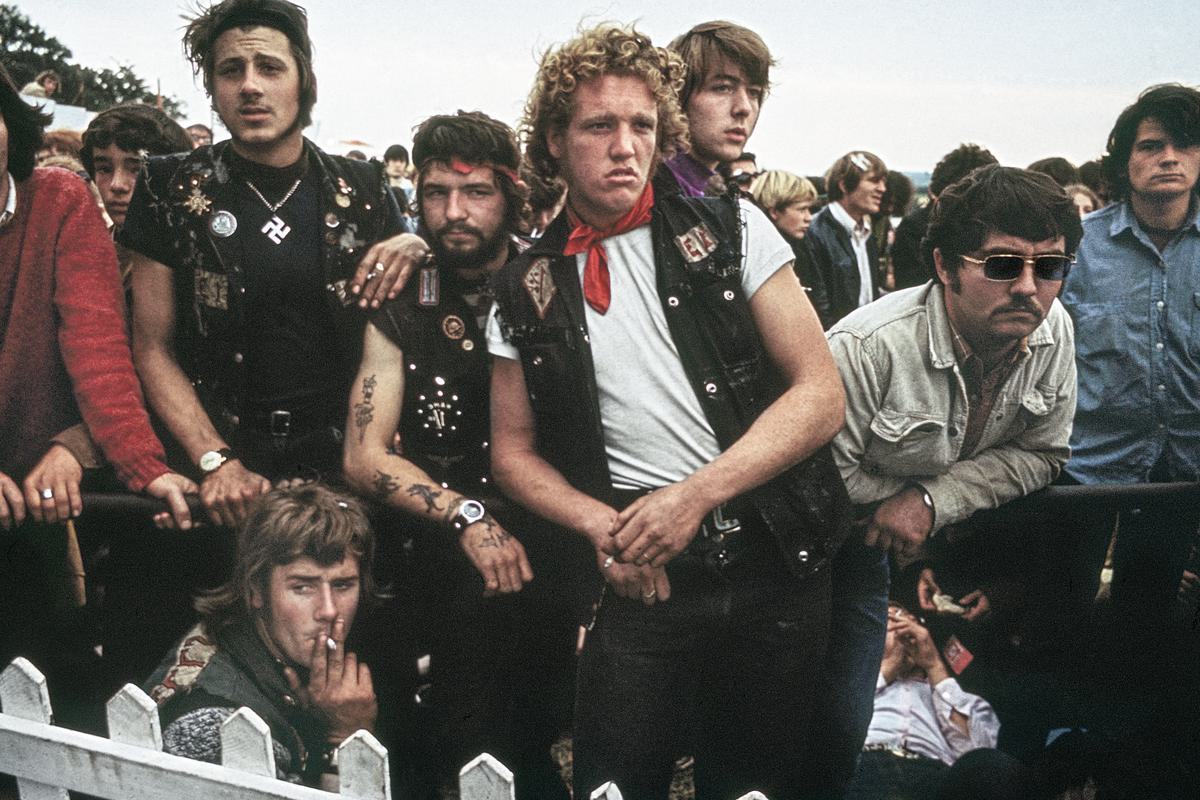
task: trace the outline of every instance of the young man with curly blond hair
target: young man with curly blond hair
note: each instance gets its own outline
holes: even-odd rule
[[[650,177],[661,160],[685,145],[686,127],[677,96],[685,76],[680,58],[631,28],[600,25],[545,55],[527,105],[523,127],[531,166],[545,180],[564,179],[569,205],[531,249],[501,269],[494,283],[496,305],[487,333],[493,358],[492,471],[505,492],[558,526],[588,540],[602,579],[578,672],[574,748],[575,797],[587,797],[602,782],[613,780],[627,798],[665,798],[676,756],[694,753],[697,798],[736,797],[755,788],[777,798],[803,794],[811,690],[825,650],[829,610],[828,558],[845,529],[846,495],[826,445],[843,421],[843,395],[818,321],[791,269],[792,251],[759,210],[729,198],[687,198],[673,191],[657,198]]]

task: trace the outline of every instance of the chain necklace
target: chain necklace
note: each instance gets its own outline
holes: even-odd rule
[[[273,215],[271,219],[261,227],[260,232],[266,235],[276,245],[280,244],[287,236],[291,232],[291,228],[276,213],[292,196],[300,186],[302,178],[295,181],[282,199],[273,205],[269,203],[255,185],[249,179],[244,179],[244,182]]]

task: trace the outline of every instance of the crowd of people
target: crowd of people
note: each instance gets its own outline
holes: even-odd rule
[[[102,701],[125,682],[140,683],[158,705],[167,752],[219,763],[221,722],[246,705],[269,725],[280,778],[336,788],[338,743],[361,728],[388,745],[397,796],[454,798],[459,767],[486,751],[515,771],[517,798],[582,798],[610,780],[631,800],[676,797],[685,772],[696,798],[881,798],[1192,797],[1200,783],[1200,507],[1144,493],[1123,505],[1105,501],[1104,487],[1200,480],[1200,89],[1174,84],[1150,87],[1118,116],[1101,159],[1079,169],[1060,157],[1012,168],[975,143],[948,152],[923,188],[867,150],[849,150],[820,177],[762,168],[746,149],[770,94],[773,59],[760,34],[728,21],[699,23],[662,47],[632,26],[597,25],[544,53],[518,131],[479,110],[433,115],[379,161],[327,153],[303,136],[318,95],[305,10],[286,0],[221,0],[195,11],[182,43],[230,138],[137,104],[101,111],[82,132],[55,131],[35,98],[53,96],[59,78],[47,69],[20,91],[0,65],[0,594],[0,664],[22,654],[46,673],[59,724],[101,732]],[[1080,487],[1081,502],[1044,506],[1022,500],[1053,484]]]

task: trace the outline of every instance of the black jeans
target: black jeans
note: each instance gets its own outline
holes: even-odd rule
[[[933,800],[944,779],[949,767],[942,762],[931,758],[906,759],[887,752],[870,751],[861,753],[854,778],[845,795],[844,800]]]
[[[828,637],[830,598],[829,573],[818,573],[801,582],[787,572],[775,544],[764,531],[758,541],[721,575],[687,553],[668,563],[671,599],[648,606],[606,591],[581,656],[577,680],[574,750],[574,796],[586,798],[600,784],[613,780],[627,800],[666,799],[674,760],[683,755],[695,755],[696,800],[733,800],[754,789],[776,800],[801,796],[809,761],[809,722]]]

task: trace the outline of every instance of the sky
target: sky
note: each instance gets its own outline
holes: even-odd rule
[[[748,149],[758,155],[759,166],[819,175],[843,152],[863,148],[879,154],[893,169],[928,172],[941,156],[965,140],[988,146],[1003,163],[1020,166],[1056,154],[1078,163],[1100,155],[1115,117],[1149,84],[1170,81],[1200,85],[1195,33],[1200,29],[1200,3],[1195,0],[821,0],[722,3],[700,0],[646,2],[571,0],[486,3],[451,0],[417,3],[400,0],[307,0],[319,95],[309,136],[330,152],[346,152],[349,138],[365,141],[370,154],[380,154],[393,141],[409,145],[413,128],[429,115],[462,109],[483,111],[512,124],[517,123],[541,53],[585,27],[603,21],[632,22],[661,45],[701,20],[728,19],[759,31],[777,60],[769,96]],[[74,52],[74,61],[97,68],[127,63],[151,83],[186,102],[185,124],[213,121],[208,102],[183,57],[179,35],[189,3],[176,0],[23,0],[15,5]]]

